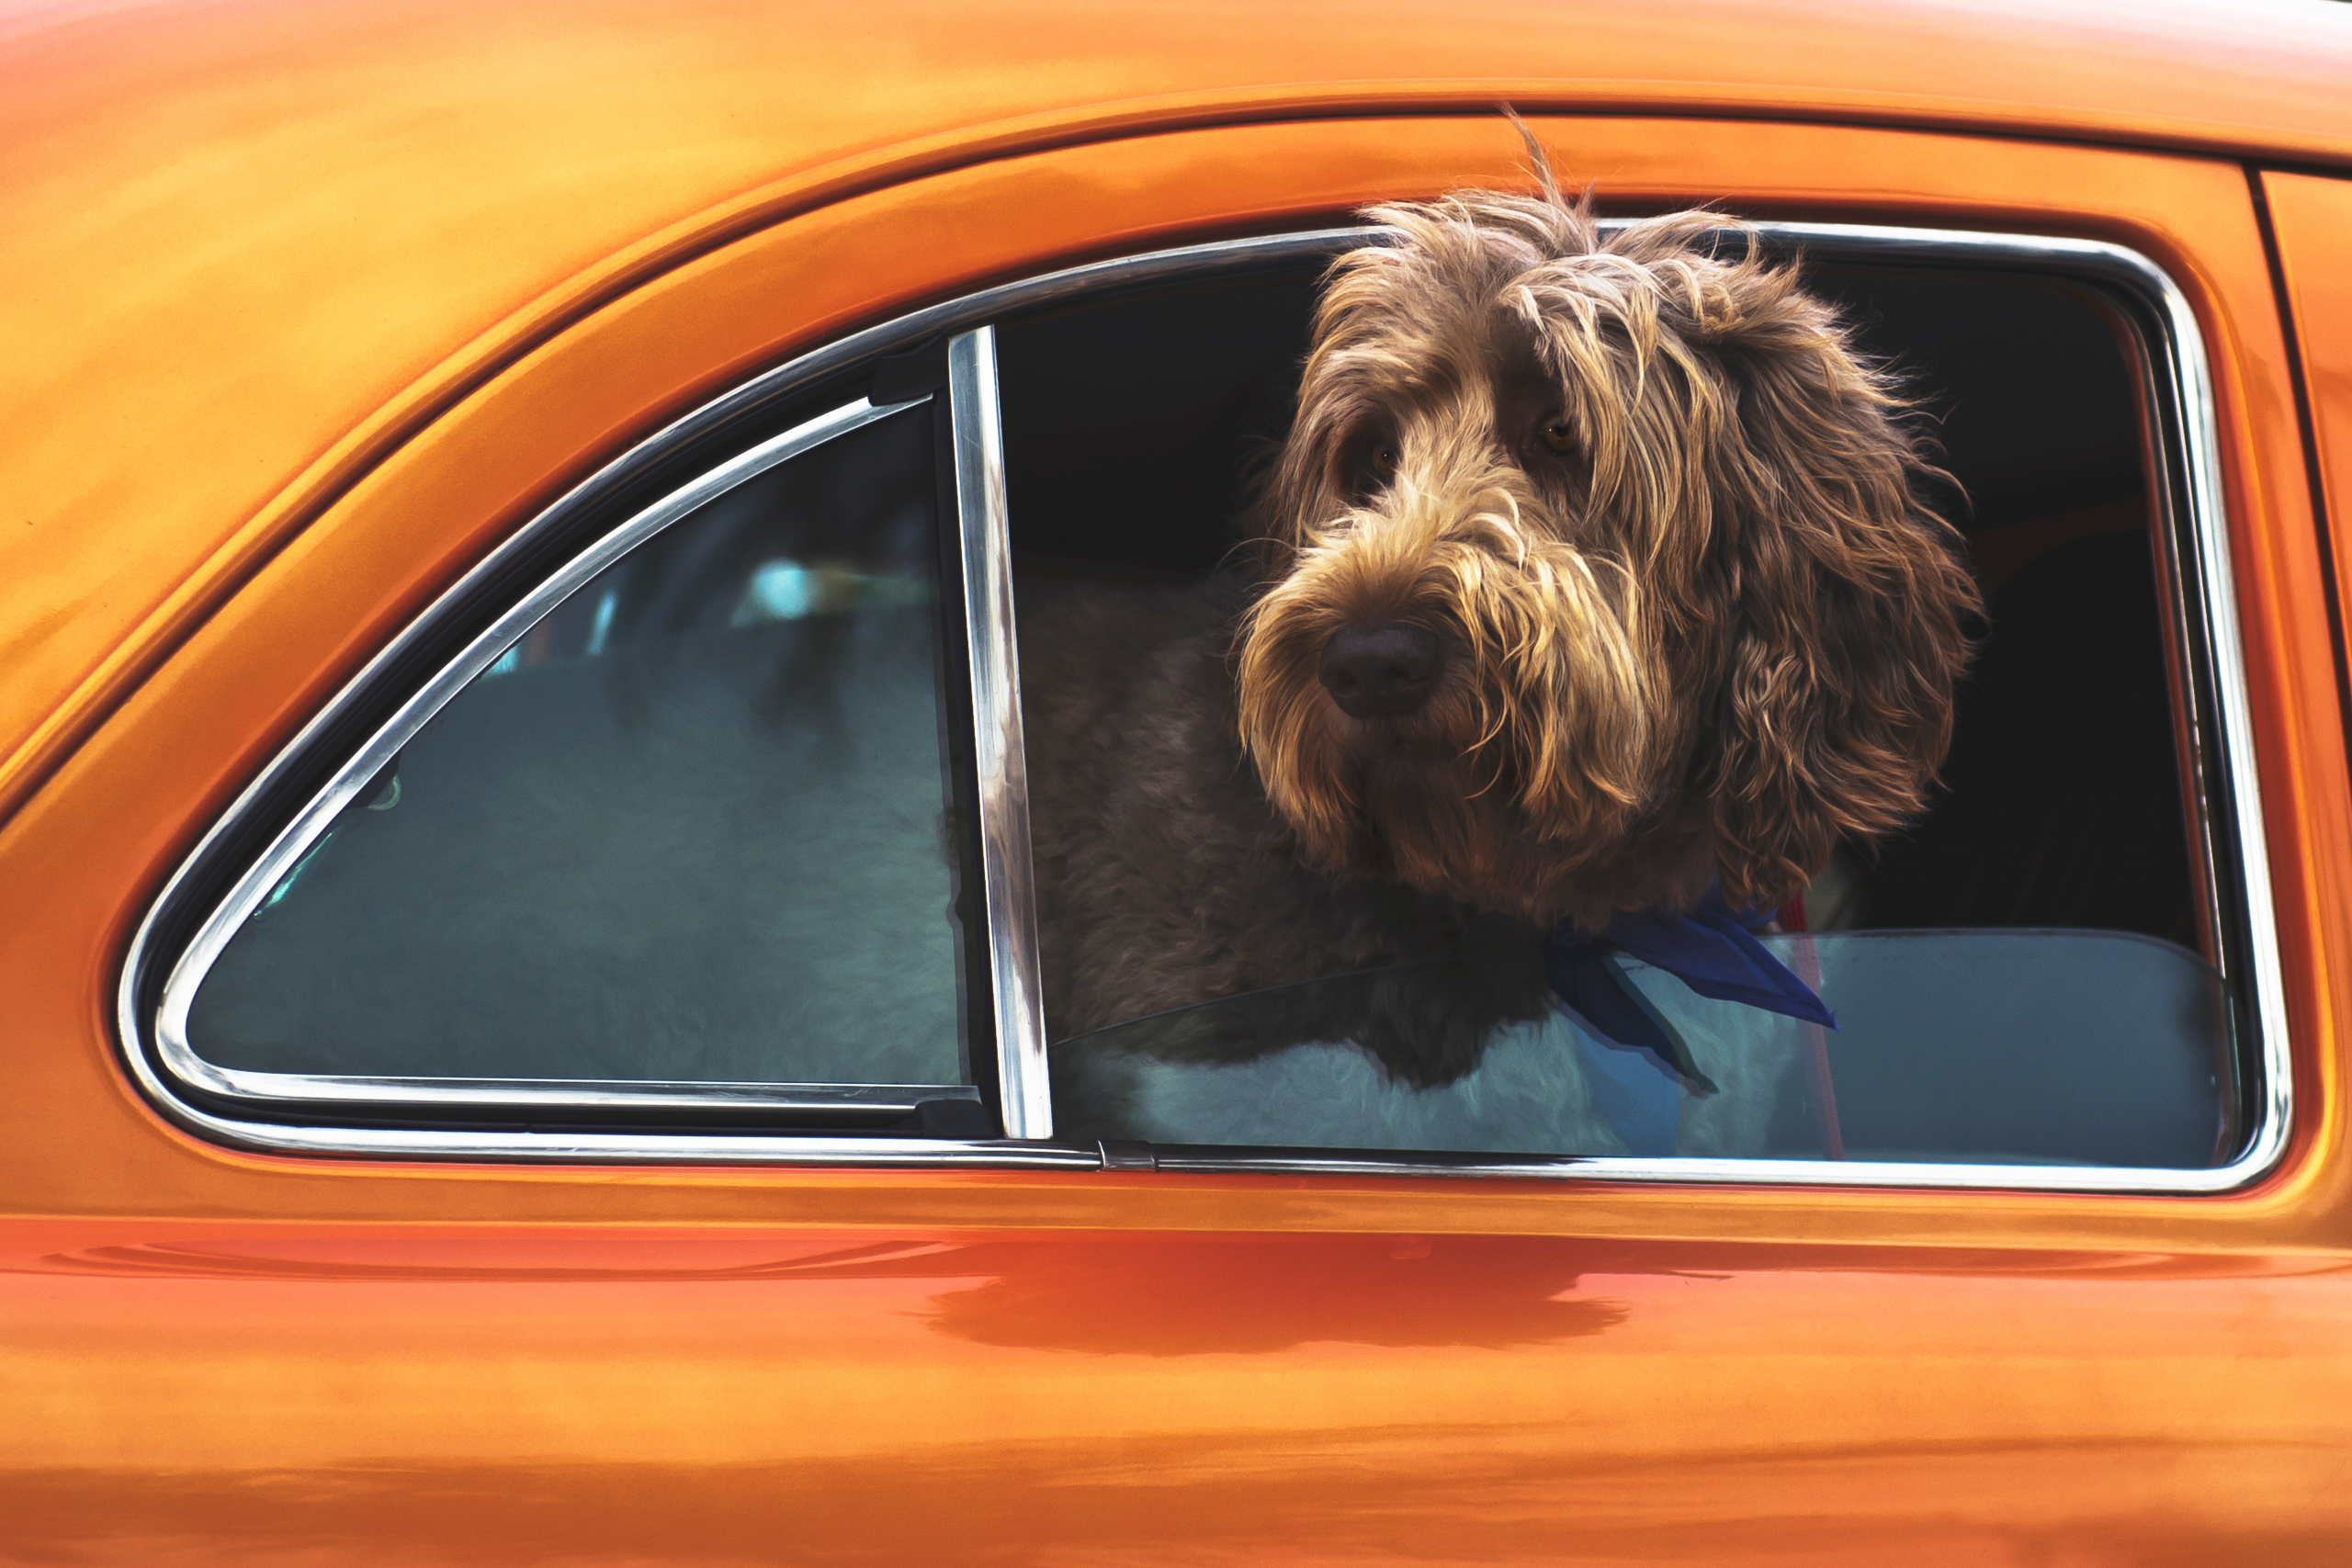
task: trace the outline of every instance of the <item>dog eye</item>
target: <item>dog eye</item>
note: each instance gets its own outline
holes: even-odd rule
[[[1563,420],[1555,419],[1546,423],[1541,429],[1540,435],[1544,446],[1552,452],[1564,456],[1574,456],[1579,451],[1579,444],[1575,431]]]
[[[1367,439],[1360,447],[1352,476],[1353,488],[1358,496],[1366,497],[1385,488],[1396,473],[1400,461],[1400,455],[1396,442],[1384,437]]]

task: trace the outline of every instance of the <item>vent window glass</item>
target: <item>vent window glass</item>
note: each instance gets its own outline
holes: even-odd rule
[[[861,423],[718,494],[581,583],[452,697],[275,881],[210,966],[187,1017],[188,1043],[203,1061],[237,1073],[398,1079],[585,1080],[834,1087],[844,1104],[885,1107],[978,1095],[967,1041],[952,768],[933,406],[928,402]]]

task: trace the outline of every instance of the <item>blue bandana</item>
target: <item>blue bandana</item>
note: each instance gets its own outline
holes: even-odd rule
[[[1595,1103],[1635,1156],[1671,1154],[1682,1093],[1713,1094],[1717,1087],[1700,1071],[1683,1040],[1619,967],[1612,955],[1618,952],[1673,975],[1701,996],[1748,1005],[1834,1029],[1838,1021],[1815,991],[1771,954],[1752,932],[1773,917],[1770,908],[1734,912],[1713,886],[1699,907],[1686,915],[1622,912],[1597,934],[1586,935],[1563,926],[1544,942],[1547,978],[1563,1005],[1581,1025],[1578,1043]]]

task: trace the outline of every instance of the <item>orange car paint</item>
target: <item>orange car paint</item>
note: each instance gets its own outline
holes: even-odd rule
[[[2282,283],[2304,372],[2307,412],[2314,429],[2311,456],[2315,479],[2332,515],[2341,518],[2352,504],[2352,178],[2268,171],[2261,180],[2278,237]],[[2340,547],[2335,554],[2340,596],[2352,587],[2352,564]]]
[[[2081,5],[1688,0],[1601,6],[1386,0],[1280,10],[1245,0],[1026,0],[994,7],[942,0],[831,6],[737,0],[665,6],[637,0],[383,0],[350,7],[257,0],[118,7],[21,0],[0,17],[0,211],[1,419],[12,433],[0,471],[14,515],[0,536],[0,805],[6,812],[233,582],[437,409],[577,314],[729,237],[861,191],[1027,150],[1204,123],[1521,107],[1943,128],[2261,157],[2344,161],[2352,152],[2342,100],[2352,27],[2315,3],[2214,8],[2183,0]]]
[[[0,693],[20,808],[0,831],[0,983],[10,1076],[0,1120],[0,1555],[133,1562],[955,1561],[2338,1562],[2351,1542],[2352,1286],[2343,1074],[2352,944],[2352,801],[2327,579],[2282,315],[2245,158],[2352,163],[2337,98],[2352,52],[2109,39],[2121,62],[2070,77],[1960,9],[1679,6],[1697,26],[1463,8],[1443,28],[1362,6],[1308,27],[1005,12],[890,10],[891,70],[850,71],[848,22],[791,54],[781,24],[718,6],[534,28],[545,12],[200,10],[77,22],[0,47],[51,62],[58,85],[0,111],[37,118],[107,198],[40,208],[28,277],[59,303],[10,408],[51,411],[0,458],[18,494],[57,498],[0,561]],[[1367,199],[1523,177],[1512,136],[1464,84],[1493,69],[1563,75],[1516,101],[1617,111],[1538,118],[1565,175],[1626,210],[1713,198],[1748,214],[2083,234],[2142,249],[2189,293],[2211,353],[2298,1074],[2295,1141],[2272,1179],[2221,1199],[1056,1173],[425,1165],[257,1156],[194,1140],[141,1102],[117,1063],[109,1010],[128,932],[163,876],[256,766],[424,599],[571,480],[714,389],[852,327],[995,279],[1189,238],[1322,222]],[[2352,424],[2344,181],[2261,174],[2338,516]],[[173,114],[192,115],[191,159],[143,194],[133,174]],[[1071,39],[1058,67],[1014,47],[1028,27]]]

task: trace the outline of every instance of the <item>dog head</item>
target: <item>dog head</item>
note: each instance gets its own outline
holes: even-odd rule
[[[1949,743],[1953,687],[1968,651],[1963,622],[1979,602],[1949,529],[1913,498],[1923,466],[1894,385],[1854,351],[1835,312],[1720,214],[1687,211],[1603,232],[1584,206],[1561,201],[1546,174],[1541,197],[1478,191],[1369,211],[1394,237],[1341,257],[1326,281],[1295,423],[1254,511],[1263,582],[1237,646],[1241,735],[1269,795],[1309,864],[1341,876],[1381,877],[1540,924],[1602,925],[1617,908],[1692,904],[1716,876],[1735,906],[1778,901],[1798,891],[1841,837],[1882,834],[1917,812]]]

